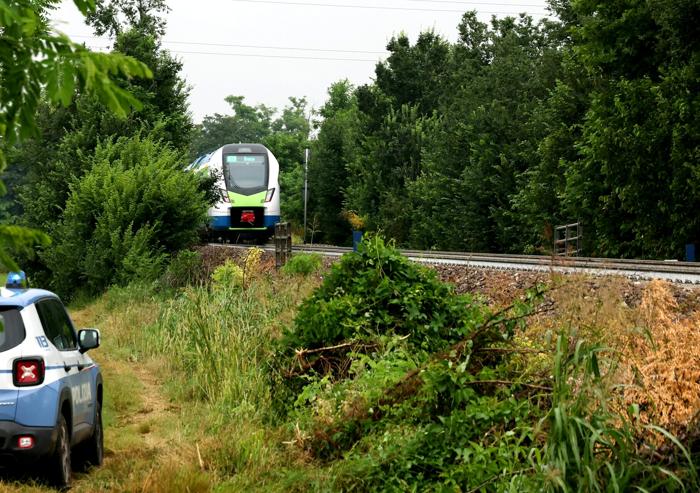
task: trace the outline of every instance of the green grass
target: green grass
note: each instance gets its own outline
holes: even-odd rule
[[[545,384],[554,387],[551,392],[526,394],[516,385],[469,393],[473,379],[516,378],[528,366],[528,353],[518,355],[518,365],[494,366],[493,360],[472,354],[472,363],[481,357],[477,373],[458,361],[425,363],[430,352],[412,350],[404,336],[385,337],[370,354],[351,354],[353,368],[340,378],[305,378],[298,394],[287,394],[286,408],[279,407],[280,367],[279,339],[317,283],[315,277],[255,275],[246,282],[163,291],[147,284],[114,289],[73,313],[78,326],[96,326],[102,330],[104,346],[90,354],[102,365],[105,383],[106,464],[101,468],[79,478],[74,492],[262,491],[266,492],[395,491],[612,491],[616,486],[623,492],[642,485],[649,491],[681,490],[672,474],[690,491],[697,491],[700,484],[681,447],[676,461],[667,472],[639,457],[635,433],[624,417],[606,408],[611,385],[601,374],[603,352],[597,348],[566,344],[571,333],[563,333],[555,352],[536,355],[536,373],[546,368]],[[379,400],[387,388],[423,364],[422,389],[398,402],[380,404],[375,415],[358,413]],[[0,484],[0,491],[50,491],[42,486],[29,483]],[[322,455],[314,444],[331,444],[331,453]]]

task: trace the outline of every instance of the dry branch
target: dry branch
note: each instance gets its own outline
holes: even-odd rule
[[[299,349],[295,351],[295,358],[298,363],[298,368],[292,368],[284,372],[284,376],[289,379],[302,375],[312,369],[324,368],[324,373],[326,373],[335,366],[339,368],[347,366],[347,353],[351,351],[373,349],[378,347],[378,343],[368,342],[350,341],[333,346],[311,349]],[[307,355],[318,356],[310,361],[307,359]]]

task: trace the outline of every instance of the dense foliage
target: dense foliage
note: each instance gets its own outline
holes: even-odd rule
[[[284,344],[311,349],[344,341],[370,339],[381,336],[407,336],[411,347],[434,350],[442,349],[447,344],[456,342],[468,332],[467,321],[474,319],[473,306],[469,299],[454,297],[451,288],[437,279],[434,271],[414,264],[395,250],[386,246],[380,237],[371,237],[362,242],[358,252],[345,255],[341,262],[334,264],[321,287],[299,308],[294,331],[288,334]]]
[[[349,242],[349,227],[341,219],[342,210],[354,210],[368,219],[368,228],[381,230],[401,244],[424,248],[518,252],[551,251],[553,226],[581,221],[586,255],[683,258],[685,244],[700,243],[700,224],[695,212],[700,204],[700,178],[698,174],[700,77],[697,25],[700,9],[697,2],[619,0],[615,2],[562,0],[549,2],[558,19],[535,22],[528,17],[493,19],[489,25],[478,21],[475,13],[466,13],[458,27],[459,39],[451,44],[432,32],[425,32],[412,44],[404,34],[394,37],[388,44],[389,57],[377,65],[375,83],[355,88],[343,81],[332,86],[321,116],[311,164],[311,217],[320,217],[320,233],[326,241]]]
[[[10,192],[0,207],[3,220],[34,228],[46,233],[52,244],[23,250],[22,265],[39,285],[50,286],[66,295],[80,289],[94,293],[113,283],[123,283],[135,275],[156,278],[166,256],[193,242],[212,194],[208,193],[214,180],[195,181],[179,172],[184,165],[193,127],[187,105],[188,90],[181,76],[182,63],[160,46],[165,24],[160,16],[168,9],[163,1],[137,2],[118,0],[79,3],[97,34],[109,33],[114,39],[112,54],[94,54],[61,36],[48,33],[47,46],[54,46],[57,54],[47,53],[45,62],[49,80],[38,72],[29,76],[33,89],[26,92],[37,96],[25,105],[33,120],[27,124],[35,130],[18,143],[8,137],[2,141],[9,165],[6,177]],[[44,33],[51,2],[37,11],[37,33]]]
[[[275,388],[275,397],[286,404],[284,418],[294,426],[302,448],[329,469],[334,490],[386,491],[625,491],[637,488],[647,491],[678,491],[700,485],[690,453],[664,430],[650,426],[646,435],[631,412],[619,411],[610,384],[615,381],[615,356],[564,331],[543,346],[526,345],[522,335],[523,321],[540,307],[541,293],[539,288],[497,313],[473,297],[457,294],[422,267],[410,262],[376,236],[364,243],[358,253],[345,255],[298,311],[293,327],[283,336],[278,363],[284,389]],[[671,444],[662,461],[657,443],[648,439],[655,433]]]
[[[43,98],[53,104],[70,105],[75,89],[89,94],[119,117],[124,117],[131,107],[140,108],[140,103],[131,93],[120,86],[115,79],[127,80],[133,76],[147,78],[152,75],[147,66],[121,53],[104,54],[92,52],[84,47],[74,43],[64,35],[54,32],[47,20],[47,13],[59,2],[50,0],[39,2],[25,0],[9,3],[1,2],[0,10],[0,173],[5,170],[7,150],[20,139],[24,139],[37,134],[37,110]],[[47,244],[48,238],[40,232],[23,227],[2,225],[0,229],[0,265],[11,268],[17,267],[12,257],[13,253],[29,254],[35,245]],[[94,0],[74,0],[83,15],[94,8]],[[0,181],[0,196],[6,192],[4,184]],[[6,202],[0,210],[8,209]]]
[[[164,143],[151,137],[136,136],[98,145],[86,174],[74,184],[60,222],[52,229],[54,240],[53,244],[42,252],[40,257],[51,273],[50,287],[69,298],[77,286],[91,293],[98,293],[111,284],[126,284],[135,279],[155,279],[160,272],[166,256],[197,242],[198,231],[205,222],[206,199],[199,187],[197,175],[181,171],[180,155]]]

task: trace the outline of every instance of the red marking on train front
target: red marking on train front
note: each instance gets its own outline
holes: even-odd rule
[[[243,223],[248,223],[253,224],[255,221],[255,213],[252,211],[244,211],[241,213],[241,217],[240,221]]]

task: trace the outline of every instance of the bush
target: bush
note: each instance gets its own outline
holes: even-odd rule
[[[196,284],[203,281],[204,274],[204,270],[201,253],[190,250],[183,250],[172,257],[161,279],[161,283],[166,286],[172,288],[177,288]]]
[[[295,320],[294,330],[286,333],[283,343],[289,348],[313,348],[337,343],[344,340],[373,338],[379,335],[407,335],[410,343],[416,347],[435,350],[461,338],[477,322],[483,317],[483,310],[467,296],[456,296],[452,286],[438,280],[435,272],[408,260],[379,237],[371,237],[362,242],[358,252],[346,254],[332,268],[330,273],[312,297],[303,303]]]
[[[143,280],[154,279],[161,274],[167,256],[192,244],[197,240],[197,230],[206,220],[207,204],[196,175],[180,171],[181,156],[175,151],[150,137],[136,136],[102,144],[95,151],[92,167],[72,188],[62,219],[55,232],[54,244],[41,253],[41,257],[51,272],[51,287],[68,298],[78,285],[95,294],[114,284],[123,285],[135,279]]]
[[[533,310],[535,297],[497,315],[472,297],[456,294],[451,286],[438,280],[435,272],[408,260],[377,236],[366,238],[356,253],[344,255],[311,298],[302,304],[292,329],[283,336],[284,351],[280,358],[285,385],[277,387],[273,395],[289,414],[289,422],[301,427],[305,451],[320,460],[332,461],[336,467],[332,489],[370,491],[477,491],[482,483],[492,485],[495,492],[510,484],[514,490],[527,490],[534,480],[531,470],[521,471],[533,449],[536,422],[545,415],[533,390],[519,385],[513,375],[506,347],[523,313]]]
[[[322,265],[322,256],[315,253],[308,254],[302,253],[294,255],[282,268],[281,271],[287,275],[301,275],[306,276],[319,271]]]
[[[227,259],[224,264],[217,267],[212,274],[212,283],[214,288],[218,290],[228,289],[242,286],[244,279],[244,273],[243,269],[230,259]]]

